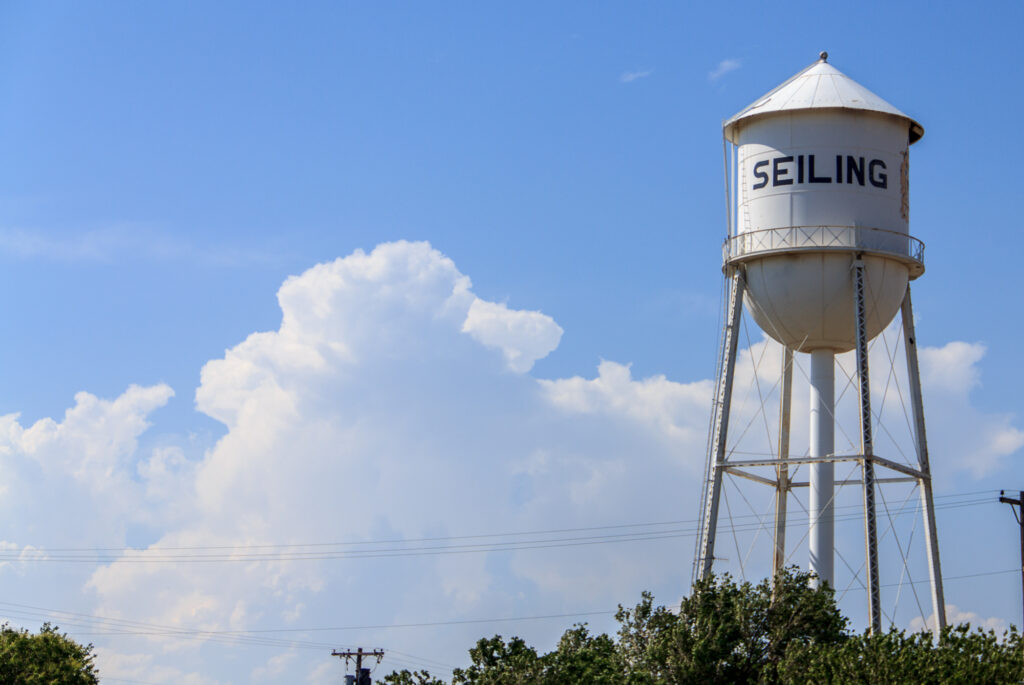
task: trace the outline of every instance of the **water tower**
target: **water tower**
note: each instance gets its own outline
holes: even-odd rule
[[[936,629],[946,624],[909,282],[924,274],[922,242],[909,235],[908,147],[924,135],[921,125],[831,66],[823,52],[820,59],[724,122],[729,232],[724,249],[727,301],[710,435],[701,527],[695,558],[694,578],[702,578],[713,570],[723,477],[740,477],[774,487],[773,568],[780,571],[785,561],[788,495],[798,484],[790,478],[794,468],[806,467],[808,523],[808,569],[834,586],[836,462],[857,462],[860,472],[854,483],[862,490],[867,606],[872,631],[881,630],[880,582],[875,498],[878,489],[899,481],[918,485]],[[777,450],[773,458],[746,459],[726,450],[741,316],[744,306],[763,331],[783,346]],[[891,323],[901,311],[916,460],[911,466],[874,454],[868,343]],[[856,454],[835,454],[835,354],[855,351],[859,414],[860,450]],[[794,357],[796,353],[809,356],[809,442],[806,456],[794,457],[789,450]],[[876,468],[887,472],[876,478]]]

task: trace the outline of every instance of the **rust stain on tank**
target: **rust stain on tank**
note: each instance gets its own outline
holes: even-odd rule
[[[900,177],[901,209],[901,216],[904,221],[909,221],[909,158],[908,151],[904,150],[901,154]]]

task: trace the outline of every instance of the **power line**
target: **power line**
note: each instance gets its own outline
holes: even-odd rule
[[[300,628],[265,629],[232,631],[208,631],[216,634],[241,634],[336,631],[382,629],[433,627],[470,624],[514,622],[568,618],[574,618],[614,614],[616,610],[599,610],[593,611],[527,616],[477,619],[459,619],[397,624],[380,624]]]
[[[264,635],[250,635],[243,631],[215,631],[191,629],[47,608],[10,602],[0,602],[0,607],[6,607],[5,617],[38,620],[52,620],[66,627],[78,626],[95,629],[75,632],[77,637],[147,637],[189,640],[205,640],[229,646],[245,646],[272,647],[321,651],[332,648],[331,643],[292,639],[278,639]],[[438,661],[402,652],[394,651],[397,657],[389,656],[389,661],[419,668],[428,663],[433,670],[444,669],[450,673],[452,666]],[[142,682],[129,679],[104,676],[104,680],[115,680],[123,682]],[[247,631],[253,633],[272,631]]]
[[[614,614],[617,610],[596,610],[551,614],[519,616],[440,620],[403,623],[281,628],[215,631],[165,626],[138,621],[112,618],[0,601],[0,607],[9,607],[33,610],[25,613],[35,619],[49,617],[65,623],[72,617],[78,625],[98,624],[102,627],[121,628],[117,632],[103,631],[79,634],[101,636],[117,635],[214,638],[251,638],[260,640],[273,640],[259,636],[274,633],[306,633],[354,630],[375,630],[421,628],[474,624],[491,624],[597,616]],[[1020,573],[1020,568],[997,570],[945,576],[943,580],[958,580]],[[309,648],[322,649],[325,643],[306,641],[278,641],[282,645],[298,645]],[[922,580],[909,582],[924,583],[929,581]],[[889,584],[885,587],[893,587],[897,584]],[[425,661],[422,657],[412,657]]]
[[[446,545],[423,545],[418,543],[447,540],[452,541],[523,535],[551,535],[574,530],[582,532],[620,529],[625,527],[664,526],[673,522],[660,522],[647,524],[623,524],[610,526],[514,533],[400,540],[399,546],[379,548],[372,545],[395,544],[383,541],[242,546],[231,547],[221,546],[184,548],[185,554],[174,553],[174,548],[117,548],[123,555],[102,552],[101,548],[64,548],[64,554],[52,553],[57,550],[38,549],[39,556],[25,560],[18,551],[0,551],[0,560],[17,561],[24,563],[107,563],[111,562],[139,564],[327,560],[430,556],[575,547],[691,537],[697,534],[696,528],[677,528],[597,535],[552,537]],[[944,496],[952,501],[936,504],[936,510],[991,505],[993,501],[987,497],[969,499],[975,492]],[[762,524],[757,514],[733,517],[752,521],[732,527],[735,532],[757,531]],[[320,549],[301,551],[302,547],[326,547],[333,545],[362,545],[370,549]],[[920,504],[915,502],[895,511],[893,515],[905,515],[920,512]],[[855,511],[847,515],[836,516],[836,521],[860,520],[860,515]],[[795,520],[788,523],[787,527],[801,527],[803,523]],[[835,509],[858,509],[850,504]],[[230,553],[214,551],[223,549],[238,550]],[[253,549],[272,550],[261,552],[244,552]],[[696,521],[679,521],[684,524]]]
[[[37,547],[38,551],[59,552],[125,552],[154,550],[163,551],[199,551],[276,549],[391,544],[405,544],[533,535],[545,535],[618,529],[699,524],[699,518],[661,521],[601,525],[594,526],[485,533],[451,536],[439,536],[415,538],[391,538],[371,540],[356,540],[324,542],[217,545],[176,546],[164,546],[145,548],[123,547]],[[983,495],[991,495],[991,489],[934,496],[936,500],[972,497]],[[752,514],[734,517],[737,518],[751,518],[757,515]],[[861,505],[848,505],[840,508],[857,508]],[[5,554],[17,554],[11,552]]]

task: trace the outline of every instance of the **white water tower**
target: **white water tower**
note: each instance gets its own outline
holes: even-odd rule
[[[936,625],[945,625],[944,607],[909,284],[924,272],[922,243],[909,235],[909,146],[924,135],[921,125],[834,68],[822,52],[820,59],[723,123],[729,184],[730,229],[725,248],[723,269],[730,287],[709,445],[707,475],[694,573],[696,579],[712,572],[723,477],[737,475],[775,486],[774,569],[780,571],[785,555],[785,533],[791,468],[808,465],[808,568],[834,587],[834,469],[837,461],[855,461],[861,465],[868,606],[872,631],[881,630],[875,496],[878,487],[875,466],[893,471],[896,477],[881,481],[916,481],[920,491]],[[764,332],[783,345],[778,453],[771,459],[738,459],[726,449],[739,322],[744,306]],[[900,310],[913,408],[916,463],[912,468],[874,454],[868,363],[868,342],[886,328]],[[856,350],[861,442],[859,454],[835,454],[835,354]],[[800,458],[788,454],[793,353],[809,355],[810,410],[808,455]]]

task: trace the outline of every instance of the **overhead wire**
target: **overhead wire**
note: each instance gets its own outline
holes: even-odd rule
[[[75,633],[81,636],[97,636],[110,637],[133,636],[195,639],[234,638],[234,645],[281,646],[314,649],[337,647],[336,643],[295,640],[275,640],[263,636],[270,633],[295,633],[338,632],[348,630],[377,630],[411,628],[435,628],[445,626],[476,624],[492,624],[611,615],[617,610],[597,610],[539,615],[423,621],[414,623],[312,627],[295,627],[245,630],[209,630],[169,626],[144,622],[0,601],[0,607],[23,608],[25,617],[58,621],[65,625],[77,625],[96,628],[121,628],[115,631],[105,630]],[[1019,567],[946,576],[944,580],[960,580],[1020,573]],[[447,666],[442,662],[390,649],[400,657]],[[931,582],[927,580],[913,580],[904,582],[918,584]],[[255,637],[258,641],[252,643],[238,638]],[[896,587],[900,583],[883,583],[881,587]]]
[[[371,626],[319,628],[258,630],[216,630],[185,628],[132,620],[41,607],[17,603],[0,601],[0,609],[5,617],[58,622],[65,628],[85,628],[73,632],[76,638],[94,638],[141,637],[207,641],[232,646],[250,646],[321,651],[338,648],[337,642],[324,642],[289,638],[285,639],[272,637],[270,633],[304,633],[322,631],[339,631],[347,629],[367,629]],[[395,650],[387,649],[389,654],[393,653],[399,655],[390,659],[401,664],[416,667],[428,666],[434,670],[442,668],[450,672],[452,667],[445,663]],[[581,614],[565,614],[560,616],[577,616]],[[116,680],[105,675],[103,680]],[[527,620],[533,617],[507,620]],[[137,682],[127,679],[120,679],[126,682]]]
[[[34,557],[25,560],[17,550],[0,550],[0,561],[19,561],[25,563],[132,563],[139,564],[184,563],[230,563],[288,561],[312,561],[429,556],[548,549],[650,541],[689,537],[697,534],[696,520],[615,525],[541,531],[401,540],[270,545],[198,546],[182,549],[156,547],[146,548],[64,548],[58,553],[57,549],[36,548]],[[976,497],[988,491],[977,493],[958,493],[935,497],[937,510],[989,505],[994,501],[987,497]],[[733,515],[736,532],[756,531],[765,525],[762,514]],[[895,513],[901,515],[920,512],[920,502],[898,508]],[[626,528],[649,529],[588,535],[562,534],[622,530]],[[859,513],[836,516],[837,521],[859,518]],[[835,509],[858,509],[858,505],[845,505]],[[801,525],[800,521],[789,521],[787,527]],[[454,544],[423,544],[446,541]],[[527,538],[523,539],[501,540],[509,537]]]

